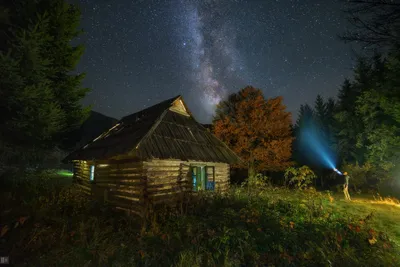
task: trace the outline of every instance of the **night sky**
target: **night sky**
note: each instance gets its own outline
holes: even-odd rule
[[[350,76],[353,62],[350,46],[338,40],[337,35],[345,30],[346,22],[342,12],[343,2],[339,0],[257,1],[184,1],[80,0],[79,4],[82,10],[82,27],[85,33],[78,41],[85,45],[86,51],[78,67],[78,71],[87,73],[83,85],[93,90],[85,99],[83,104],[92,104],[94,110],[118,119],[181,93],[197,120],[203,123],[211,121],[215,105],[220,99],[249,85],[262,89],[266,97],[282,96],[289,111],[296,113],[301,103],[313,103],[317,94],[327,97],[336,96],[338,89],[344,78]]]

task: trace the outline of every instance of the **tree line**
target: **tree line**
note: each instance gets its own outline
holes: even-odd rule
[[[247,87],[232,95],[225,101],[219,104],[213,123],[215,134],[225,142],[244,159],[244,163],[237,167],[249,168],[249,177],[253,177],[256,172],[267,171],[282,171],[289,166],[298,165],[308,165],[319,171],[319,185],[323,187],[326,178],[339,178],[334,175],[327,175],[310,150],[311,139],[316,138],[323,141],[322,147],[338,168],[351,173],[353,189],[387,188],[399,188],[400,136],[400,3],[396,1],[373,0],[359,1],[350,0],[345,11],[353,28],[339,37],[344,41],[355,42],[365,48],[358,56],[353,76],[343,81],[336,99],[325,99],[318,94],[313,104],[301,104],[295,125],[291,127],[290,114],[286,112],[281,98],[265,99],[260,89]],[[316,131],[312,137],[302,135],[305,129],[312,127]]]

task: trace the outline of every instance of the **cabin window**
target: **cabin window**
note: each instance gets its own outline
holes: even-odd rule
[[[95,167],[96,166],[92,165],[90,167],[90,181],[93,182],[94,180],[94,175]]]
[[[191,169],[192,181],[193,191],[198,191],[205,190],[214,191],[215,186],[214,171],[214,167],[212,166],[192,166]]]

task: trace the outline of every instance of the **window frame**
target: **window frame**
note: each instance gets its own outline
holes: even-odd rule
[[[95,164],[91,164],[93,165],[90,165],[89,172],[89,182],[94,183],[95,181]]]
[[[192,164],[190,165],[191,183],[192,190],[193,192],[206,191],[215,191],[215,166],[204,165],[196,164]],[[204,174],[205,184],[204,188],[199,188],[198,178],[199,174],[199,169],[201,174],[203,168],[204,168]],[[212,177],[209,177],[208,171],[211,167],[212,171]],[[213,186],[209,186],[209,182],[211,182]],[[193,175],[193,170],[195,170],[195,175]],[[194,176],[196,179],[195,183],[194,181]]]

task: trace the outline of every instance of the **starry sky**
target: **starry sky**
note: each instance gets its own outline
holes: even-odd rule
[[[197,120],[203,123],[211,122],[216,102],[248,85],[261,89],[266,97],[283,96],[287,110],[293,112],[294,120],[300,104],[313,103],[317,94],[327,97],[336,96],[339,87],[345,77],[350,77],[353,61],[351,46],[338,40],[337,35],[346,29],[346,21],[342,12],[343,0],[252,0],[248,1],[234,0],[221,1],[211,0],[170,0],[164,1],[136,0],[76,0],[82,11],[82,27],[85,33],[77,40],[87,48],[76,71],[87,73],[83,85],[93,90],[84,100],[84,105],[91,104],[94,110],[117,119],[177,95],[181,94]]]

